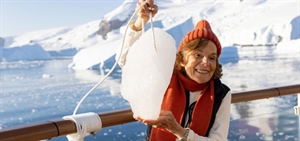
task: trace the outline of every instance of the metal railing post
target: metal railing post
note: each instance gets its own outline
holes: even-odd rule
[[[300,119],[299,115],[300,111],[299,113],[300,105],[300,93],[298,93],[297,96],[297,100],[298,104],[297,102],[298,105],[294,107],[295,109],[295,114],[298,115],[298,141],[300,138]]]
[[[300,115],[300,92],[297,97],[298,101],[297,99],[298,105],[294,107],[295,115]]]

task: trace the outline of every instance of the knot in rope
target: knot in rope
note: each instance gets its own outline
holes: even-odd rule
[[[76,125],[77,133],[67,135],[67,137],[69,141],[83,141],[84,137],[89,135],[90,133],[94,134],[96,132],[100,131],[102,128],[102,124],[101,119],[98,114],[90,112],[88,113],[86,113],[74,115],[68,116],[64,116],[63,119],[68,120],[72,120]]]

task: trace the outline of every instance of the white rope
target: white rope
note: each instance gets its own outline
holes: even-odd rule
[[[142,19],[142,35],[143,35],[145,30],[143,29],[145,28],[144,25],[144,19]],[[127,33],[123,34],[126,35],[126,34]]]
[[[120,55],[116,61],[113,66],[107,74],[91,89],[89,90],[79,102],[76,107],[73,113],[73,115],[77,115],[76,114],[79,107],[89,94],[97,88],[106,78],[110,75],[117,65],[117,62],[119,62],[120,58],[121,55]],[[129,25],[130,21],[132,21],[132,20],[137,13],[149,0],[146,0],[145,2],[141,4],[141,5],[133,14],[129,20],[125,29],[125,30],[122,42],[122,46],[120,52],[120,54],[122,54],[123,49],[125,40],[125,36],[127,32]],[[153,20],[152,22],[152,14],[150,11],[151,26],[153,34],[153,38],[155,50],[156,50],[154,36],[154,32],[152,24]]]
[[[83,141],[85,136],[87,136],[91,133],[94,134],[95,132],[99,132],[102,128],[102,123],[100,118],[98,114],[90,112],[88,113],[81,114],[68,116],[63,117],[63,119],[68,120],[72,120],[76,125],[77,133],[67,135],[68,141]]]
[[[154,29],[152,16],[152,12],[150,12],[150,23],[152,31],[152,33],[153,45],[156,52],[157,53],[156,43],[155,38]]]
[[[66,120],[70,120],[74,121],[76,125],[77,133],[67,135],[68,140],[71,141],[83,141],[85,136],[89,136],[89,133],[94,133],[100,131],[102,127],[102,123],[100,118],[98,114],[92,113],[87,113],[75,115],[78,109],[81,104],[90,93],[94,90],[110,75],[117,65],[120,59],[120,55],[109,72],[90,90],[89,90],[79,102],[76,107],[74,111],[72,116],[66,116],[62,118]],[[125,29],[124,35],[122,40],[122,44],[120,52],[121,55],[123,50],[126,35],[129,25],[129,24],[137,13],[149,0],[146,0],[133,14],[129,20]],[[155,50],[156,50],[155,38],[153,26],[152,22],[152,13],[150,12],[151,25],[153,37],[153,41]],[[143,25],[142,29],[144,30],[144,22]]]

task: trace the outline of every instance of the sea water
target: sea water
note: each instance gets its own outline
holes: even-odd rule
[[[77,104],[84,95],[101,80],[108,70],[73,70],[67,68],[68,64],[72,62],[71,58],[63,58],[43,61],[17,62],[0,62],[0,82],[1,86],[0,105],[0,129],[50,120],[60,119],[64,116],[72,114]],[[297,53],[285,55],[274,55],[273,52],[276,51],[276,47],[260,47],[244,48],[246,47],[237,49],[238,56],[222,58],[221,62],[223,65],[223,78],[220,80],[230,87],[233,92],[252,90],[290,85],[299,84],[300,61]],[[229,141],[250,140],[260,141],[275,140],[285,141],[289,140],[293,141],[298,140],[298,136],[299,126],[298,117],[293,114],[293,108],[297,103],[297,95],[291,95],[277,98],[272,98],[247,102],[232,104],[231,111],[231,119],[229,135]],[[125,101],[120,94],[121,70],[117,68],[102,84],[89,95],[79,108],[77,113],[96,112],[96,113],[128,108],[131,106]],[[104,128],[94,136],[89,136],[84,139],[87,141],[93,141],[97,140],[108,141],[114,140],[119,141],[130,141],[143,140],[146,135],[146,126],[138,122],[134,122],[126,124]],[[54,141],[68,141],[65,136],[50,139]]]

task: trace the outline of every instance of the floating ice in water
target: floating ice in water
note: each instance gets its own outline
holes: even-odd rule
[[[131,107],[134,114],[134,117],[139,116],[145,119],[157,119],[159,115],[160,110],[163,96],[170,81],[173,71],[174,61],[175,63],[176,50],[175,41],[172,36],[167,33],[161,29],[157,28],[154,28],[156,47],[156,51],[153,44],[152,31],[153,30],[149,30],[142,35],[135,43],[130,49],[126,58],[126,63],[122,70],[121,93],[124,99],[128,101]]]
[[[43,73],[42,78],[49,78],[53,76],[49,74],[48,74],[44,74]]]

